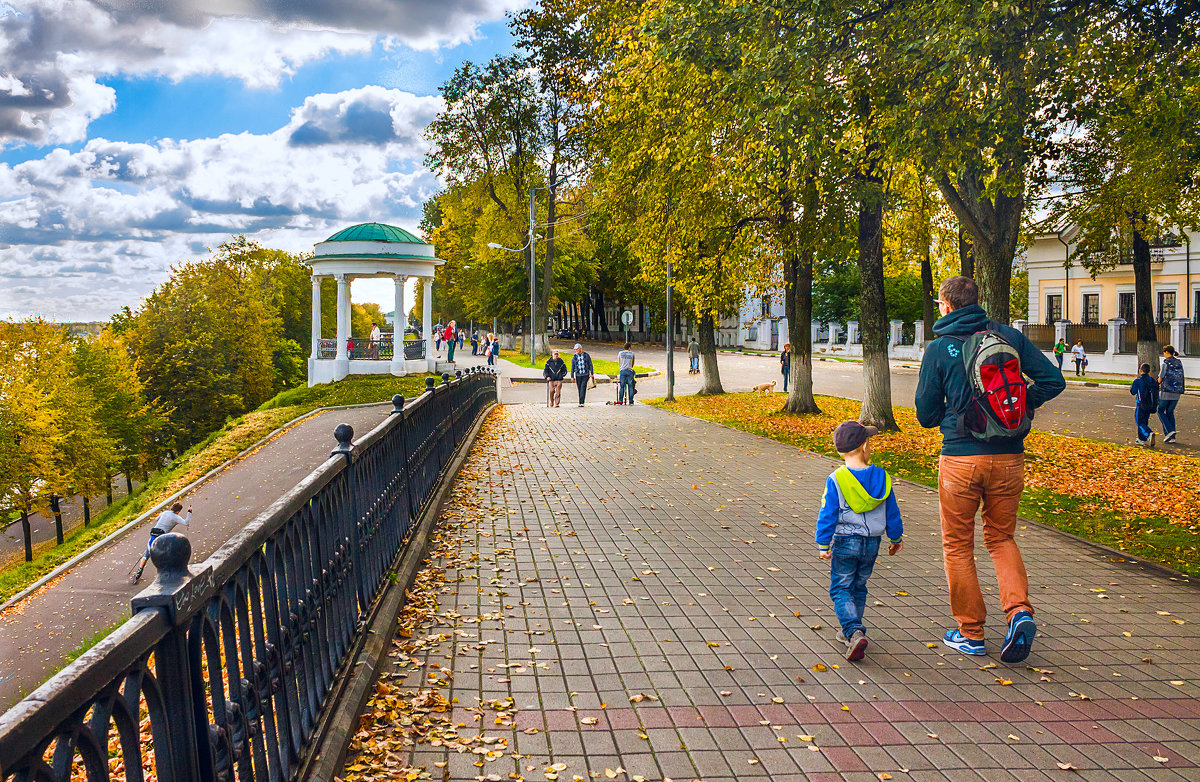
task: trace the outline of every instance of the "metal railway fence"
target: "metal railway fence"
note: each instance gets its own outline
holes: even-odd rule
[[[179,782],[289,780],[306,758],[323,709],[372,608],[399,559],[445,468],[485,408],[496,399],[494,374],[473,370],[437,386],[428,378],[426,392],[411,404],[396,396],[392,416],[352,445],[353,429],[343,424],[335,432],[339,445],[329,459],[198,566],[188,567],[190,543],[180,534],[160,537],[152,554],[160,573],[154,583],[133,600],[133,618],[0,717],[0,779],[4,782],[69,782],[109,780]]]

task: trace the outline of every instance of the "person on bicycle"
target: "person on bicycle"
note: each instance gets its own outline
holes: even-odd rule
[[[189,524],[192,508],[188,507],[186,517],[178,514],[184,509],[181,503],[175,502],[170,509],[162,512],[156,520],[150,532],[150,538],[145,551],[139,560],[131,583],[137,584],[143,573],[144,569],[150,558],[150,549],[155,539],[161,535],[170,532],[177,526],[182,525],[186,528]]]

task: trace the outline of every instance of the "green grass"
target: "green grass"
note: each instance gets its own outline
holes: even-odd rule
[[[77,527],[66,535],[62,545],[55,545],[53,539],[35,546],[33,562],[16,561],[0,566],[0,601],[6,600],[164,499],[261,439],[277,428],[300,415],[320,407],[388,401],[397,393],[411,400],[423,393],[426,375],[381,376],[355,376],[333,383],[290,389],[277,395],[252,412],[234,419],[180,456],[167,468],[157,473],[131,497],[124,498],[94,516],[89,527]]]
[[[503,353],[501,358],[527,368],[543,369],[545,362],[551,357],[548,355],[539,355],[537,365],[531,364],[527,355],[512,353]],[[593,369],[596,373],[615,377],[619,372],[619,366],[617,362],[592,358]],[[655,371],[654,368],[634,365],[634,373],[647,373]],[[564,361],[570,366],[570,355],[560,354]]]

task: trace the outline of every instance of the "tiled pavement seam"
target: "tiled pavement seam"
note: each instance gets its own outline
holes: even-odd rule
[[[408,760],[440,779],[607,778],[694,779],[879,779],[1055,779],[1074,775],[1057,764],[1071,764],[1087,779],[1200,779],[1200,592],[1192,585],[1121,565],[1044,528],[1020,530],[1042,632],[1028,666],[992,666],[993,658],[966,659],[935,643],[948,620],[933,492],[906,484],[898,494],[906,521],[906,549],[877,565],[867,620],[873,644],[864,663],[852,666],[838,658],[827,591],[828,566],[816,559],[811,537],[820,490],[833,462],[760,438],[654,410],[521,406],[494,412],[468,464],[473,475],[455,487],[460,552],[479,559],[453,570],[441,592],[438,631],[450,634],[445,642],[429,644],[424,661],[453,668],[451,723],[507,740],[508,753],[494,760],[419,743]],[[511,696],[517,711],[510,725],[493,725],[467,708]],[[981,582],[994,583],[990,562],[979,549]],[[1000,628],[988,628],[992,654],[998,652]]]

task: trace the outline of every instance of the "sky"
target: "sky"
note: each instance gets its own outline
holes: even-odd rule
[[[0,319],[38,316],[57,321],[103,321],[126,304],[133,308],[168,276],[172,264],[203,257],[232,235],[243,234],[273,248],[302,252],[347,225],[376,220],[416,231],[424,202],[439,189],[437,179],[422,163],[427,147],[422,131],[441,109],[438,87],[466,60],[483,62],[513,46],[504,15],[527,4],[528,0],[25,0],[0,2]],[[354,301],[376,301],[390,312],[392,292],[388,281],[360,280],[351,289]]]

